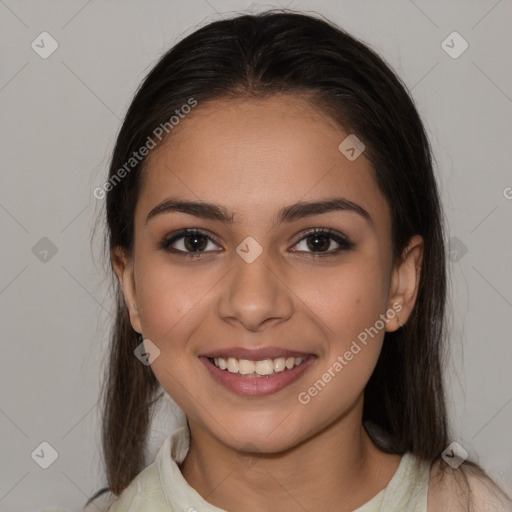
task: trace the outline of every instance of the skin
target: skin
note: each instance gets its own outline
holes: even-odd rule
[[[416,299],[424,244],[419,235],[412,238],[400,261],[392,260],[390,209],[375,182],[372,166],[364,153],[351,162],[337,149],[348,133],[303,98],[295,96],[275,96],[267,99],[211,102],[197,107],[172,133],[172,137],[150,154],[135,212],[135,237],[133,255],[114,250],[111,258],[129,309],[132,327],[160,348],[161,353],[151,365],[157,379],[187,415],[191,434],[191,447],[180,469],[186,480],[209,502],[225,510],[244,512],[270,510],[279,502],[280,509],[290,511],[351,511],[367,502],[390,482],[401,457],[383,453],[373,444],[362,425],[363,392],[378,359],[385,331],[393,331],[407,321]],[[236,395],[214,381],[198,356],[208,350],[239,346],[257,348],[271,345],[315,354],[317,359],[298,380],[274,395],[247,397]],[[316,382],[359,335],[396,304],[402,308],[306,406],[296,398]],[[372,219],[372,224],[354,212],[337,211],[315,215],[274,226],[275,213],[285,205],[333,198],[344,197],[366,209]],[[215,202],[234,212],[233,225],[178,212],[166,212],[146,222],[147,213],[170,196],[186,200]],[[208,242],[207,251],[192,259],[167,252],[157,245],[167,236],[183,228],[200,228],[212,234],[220,243]],[[349,237],[355,247],[330,256],[311,258],[316,249],[302,236],[311,228],[330,228]],[[249,264],[237,254],[236,247],[249,235],[264,249],[256,260]],[[333,252],[339,245],[332,239],[326,249]],[[185,251],[183,239],[174,242],[174,247]]]

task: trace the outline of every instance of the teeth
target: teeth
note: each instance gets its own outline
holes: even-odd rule
[[[306,357],[300,357],[296,358],[292,357],[287,358],[282,357],[257,361],[252,361],[244,359],[238,359],[231,357],[226,359],[218,357],[220,358],[214,358],[214,364],[222,370],[226,370],[232,373],[239,373],[243,375],[266,376],[281,372],[287,369],[291,369],[303,363]]]
[[[238,365],[236,360],[234,359],[236,358],[228,358],[227,365],[227,370],[232,373],[238,373]]]
[[[238,363],[238,369],[239,373],[245,375],[250,374],[255,372],[255,363],[251,361],[247,360],[239,360]]]
[[[276,372],[280,372],[284,370],[285,370],[286,366],[285,365],[286,359],[283,357],[272,360],[274,364],[274,371]]]
[[[274,367],[273,360],[269,359],[261,361],[257,361],[255,364],[255,372],[259,375],[269,375],[273,373],[274,369]]]

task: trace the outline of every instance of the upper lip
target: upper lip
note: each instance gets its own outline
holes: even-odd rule
[[[310,355],[309,353],[294,351],[277,347],[270,346],[257,349],[249,349],[241,347],[224,348],[215,350],[202,354],[202,356],[209,358],[222,358],[226,359],[230,357],[247,360],[258,361],[268,359],[273,359],[281,357],[306,357]]]

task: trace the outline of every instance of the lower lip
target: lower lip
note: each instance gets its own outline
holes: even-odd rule
[[[226,370],[222,370],[209,361],[209,359],[203,356],[199,357],[214,379],[217,382],[236,394],[248,396],[261,396],[273,394],[283,389],[298,379],[314,361],[316,357],[310,354],[302,364],[291,369],[282,371],[271,376],[255,377],[249,377],[241,375],[238,373],[232,373]]]

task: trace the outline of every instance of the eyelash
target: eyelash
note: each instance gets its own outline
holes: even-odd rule
[[[181,230],[163,239],[158,245],[159,248],[169,253],[175,254],[181,257],[190,258],[190,259],[200,257],[202,255],[211,251],[202,251],[188,252],[172,248],[172,244],[181,239],[189,237],[198,236],[204,237],[218,245],[220,245],[219,241],[207,232],[197,228]],[[339,244],[340,247],[327,252],[318,252],[292,251],[295,252],[310,254],[309,258],[314,259],[318,257],[332,257],[343,251],[351,250],[355,246],[347,237],[337,232],[327,228],[315,228],[305,233],[302,237],[294,246],[307,239],[314,236],[325,236]]]

